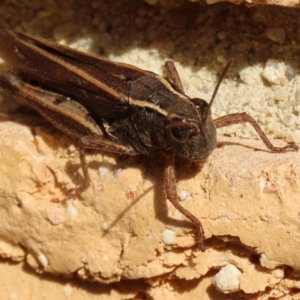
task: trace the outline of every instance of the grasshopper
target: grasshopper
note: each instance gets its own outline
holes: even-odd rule
[[[216,129],[234,124],[247,122],[251,124],[269,150],[278,153],[298,150],[298,146],[291,144],[281,148],[273,146],[256,121],[246,113],[235,113],[212,120],[211,108],[221,82],[231,63],[228,63],[219,80],[209,103],[199,98],[190,98],[184,92],[182,84],[174,64],[170,60],[164,64],[167,72],[166,78],[145,70],[127,64],[114,62],[72,49],[62,45],[39,38],[35,38],[22,33],[4,30],[0,32],[0,56],[14,69],[0,74],[0,87],[38,112],[53,125],[74,140],[78,147],[84,180],[81,185],[69,190],[69,195],[82,193],[89,186],[90,182],[85,156],[85,150],[90,149],[127,155],[150,155],[152,151],[158,150],[164,153],[166,157],[164,168],[164,185],[167,199],[186,217],[193,223],[196,229],[195,238],[200,250],[205,251],[205,234],[201,222],[178,202],[174,164],[175,157],[181,157],[191,161],[205,160],[213,151],[217,144]]]

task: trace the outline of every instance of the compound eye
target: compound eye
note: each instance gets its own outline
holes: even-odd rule
[[[179,126],[177,127],[173,127],[169,129],[170,135],[173,140],[179,143],[185,143],[188,141],[190,134],[190,128],[187,126]]]

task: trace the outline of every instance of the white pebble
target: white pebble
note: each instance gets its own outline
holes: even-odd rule
[[[68,204],[66,209],[65,214],[67,218],[74,218],[78,215],[78,211],[75,206],[71,203],[69,204]]]
[[[260,67],[253,65],[255,66],[248,66],[244,68],[239,72],[239,76],[242,81],[247,84],[252,85],[256,85],[260,83],[261,79],[257,75],[259,68]]]
[[[165,229],[163,233],[163,241],[165,245],[170,245],[174,244],[174,243],[176,236],[175,232],[171,230],[167,229]]]
[[[220,291],[226,294],[239,291],[240,289],[240,278],[242,273],[241,272],[237,267],[231,264],[228,264],[228,265],[224,267],[214,276],[213,281],[214,286]]]
[[[280,279],[284,277],[284,271],[281,269],[276,269],[272,271],[272,274],[275,278]]]
[[[110,174],[111,172],[109,168],[105,166],[101,166],[100,168],[99,166],[99,170],[98,168],[100,174],[103,178],[107,178]]]
[[[276,84],[283,85],[287,83],[287,79],[285,75],[286,67],[284,63],[275,59],[268,59],[268,60],[265,65],[262,76],[271,83]]]
[[[182,200],[182,201],[186,199],[191,195],[190,192],[187,191],[187,190],[184,190],[180,191],[179,195],[178,195],[180,200]]]
[[[48,266],[49,263],[47,257],[43,254],[42,253],[38,255],[38,260],[44,268]]]
[[[102,224],[101,228],[105,231],[106,231],[110,228],[110,224],[107,222],[105,220]]]

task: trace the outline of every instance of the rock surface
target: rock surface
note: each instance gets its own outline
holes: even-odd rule
[[[7,120],[0,123],[2,135],[0,164],[2,169],[0,187],[1,242],[0,247],[1,256],[19,262],[26,262],[36,271],[69,277],[75,275],[83,279],[107,283],[128,279],[142,279],[150,285],[168,276],[176,281],[192,280],[196,281],[229,264],[233,265],[241,272],[238,290],[245,293],[257,293],[279,284],[284,277],[284,266],[290,266],[296,272],[300,270],[299,248],[300,234],[298,230],[300,224],[298,199],[300,192],[300,172],[299,153],[272,154],[266,151],[262,142],[237,139],[223,139],[210,158],[197,169],[190,165],[179,165],[178,170],[178,191],[182,205],[197,216],[202,222],[206,232],[208,250],[204,254],[194,248],[193,226],[165,199],[162,187],[161,176],[162,157],[156,156],[152,159],[142,158],[121,159],[100,154],[88,155],[89,172],[92,178],[92,186],[82,194],[82,199],[67,199],[65,190],[78,184],[81,179],[76,150],[67,139],[49,125],[30,124],[25,127],[23,115],[19,120],[17,114],[13,122]],[[165,241],[166,231],[173,234],[173,240]],[[156,290],[155,284],[151,289]]]

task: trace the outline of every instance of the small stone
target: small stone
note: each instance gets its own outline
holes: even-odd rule
[[[65,214],[67,218],[74,218],[78,215],[78,211],[76,207],[72,204],[70,204],[72,203],[68,204],[66,209]]]
[[[268,28],[265,33],[268,38],[273,41],[282,44],[285,40],[286,36],[286,32],[284,28],[282,27],[274,27],[272,28]]]
[[[274,98],[278,101],[283,101],[287,99],[287,95],[286,91],[280,88],[280,89],[275,90],[274,94]]]
[[[167,229],[165,229],[163,233],[163,241],[165,245],[170,245],[174,244],[174,243],[176,236],[175,232],[171,230]]]
[[[241,272],[235,265],[229,264],[228,265],[224,267],[214,276],[213,281],[214,286],[220,291],[226,294],[239,291],[240,289],[240,278],[242,273]]]
[[[43,267],[47,267],[49,264],[47,257],[43,254],[41,252],[38,256],[38,260],[41,264]]]
[[[253,65],[255,66],[250,66],[243,68],[239,73],[240,80],[247,84],[252,85],[256,85],[260,83],[261,80],[258,75],[257,77],[258,69],[260,67]]]
[[[262,74],[265,79],[271,83],[281,85],[283,85],[288,82],[288,81],[285,75],[286,67],[284,63],[275,59],[268,59],[268,61],[266,63]]]
[[[300,142],[300,130],[297,130],[293,132],[287,136],[285,140],[286,140],[286,142],[290,143],[294,143],[299,144]]]
[[[191,195],[190,192],[189,192],[186,190],[182,190],[178,195],[178,196],[181,201],[185,200]]]

